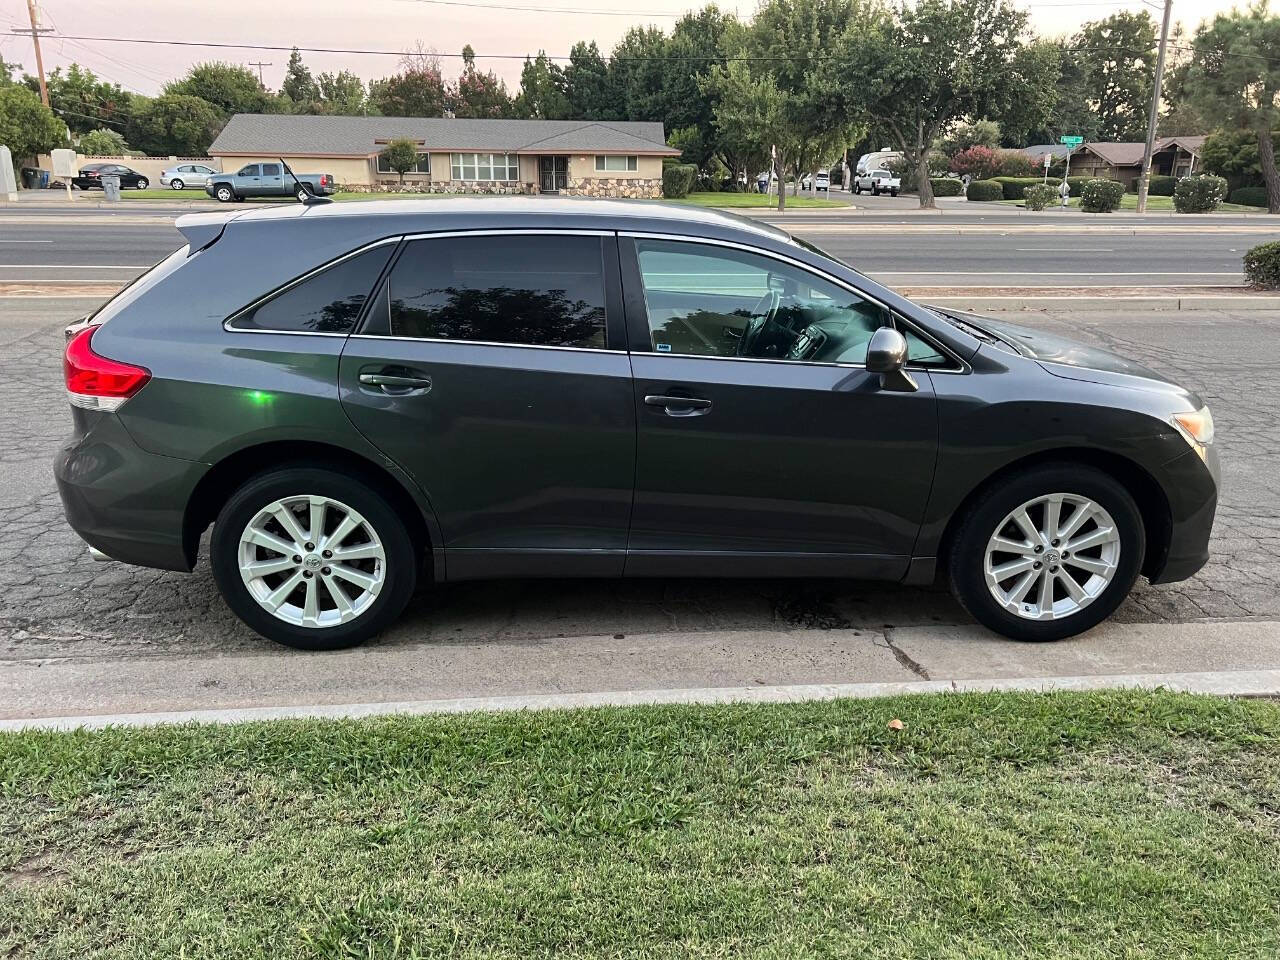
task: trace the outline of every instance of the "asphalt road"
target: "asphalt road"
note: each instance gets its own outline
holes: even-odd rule
[[[836,220],[809,214],[784,221],[787,228],[889,286],[1198,286],[1227,286],[1242,283],[1241,260],[1244,250],[1271,237],[1251,224],[1247,232],[1224,225],[1192,233],[1184,223],[1149,223],[1140,229],[1127,230],[1118,222],[1108,221],[1107,231],[1078,233],[1026,232],[1027,220],[1017,224],[992,223],[971,216],[959,221],[966,230],[956,233],[937,228],[937,221],[914,220],[898,232],[890,224],[868,230],[866,221]],[[181,245],[182,240],[167,213],[128,218],[126,223],[111,212],[81,212],[74,217],[42,216],[0,221],[0,283],[124,283]],[[966,231],[977,227],[987,231],[976,236]]]

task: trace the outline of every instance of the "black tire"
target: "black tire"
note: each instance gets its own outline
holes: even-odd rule
[[[1065,462],[1054,462],[1032,467],[998,481],[979,495],[960,522],[946,560],[951,590],[959,602],[983,625],[1007,637],[1022,641],[1055,641],[1082,633],[1109,617],[1129,593],[1141,569],[1145,552],[1145,530],[1140,512],[1130,493],[1113,477],[1093,467]],[[985,549],[998,524],[1022,503],[1052,493],[1069,493],[1087,497],[1105,509],[1115,522],[1120,539],[1120,553],[1113,579],[1100,594],[1078,611],[1058,619],[1041,621],[1022,618],[1004,608],[993,596],[984,578]]]
[[[893,188],[890,192],[892,197],[894,197],[898,196],[898,190]]]
[[[873,184],[872,189],[872,195],[878,197],[881,191],[877,184]]]
[[[319,466],[295,465],[262,473],[245,482],[230,498],[218,515],[211,539],[211,562],[214,578],[226,603],[241,620],[262,636],[291,647],[311,651],[335,650],[357,645],[388,627],[402,612],[415,590],[418,563],[414,542],[393,508],[371,485]],[[324,627],[307,627],[283,620],[264,609],[250,593],[241,576],[238,556],[241,533],[259,511],[278,499],[304,495],[316,495],[334,499],[357,511],[376,532],[385,552],[385,580],[367,610],[348,622]]]
[[[219,202],[228,203],[236,199],[234,192],[230,186],[225,184],[215,187],[214,196]]]
[[[180,191],[184,189],[185,185],[183,181],[179,179],[173,179],[170,183],[170,189]]]
[[[141,190],[146,190],[149,186],[149,181],[145,178],[139,178],[136,184],[136,189]]]

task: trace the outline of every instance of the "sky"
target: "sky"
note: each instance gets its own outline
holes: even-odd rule
[[[679,16],[694,7],[686,0],[454,0],[262,0],[244,5],[216,0],[42,0],[42,26],[55,28],[42,42],[46,71],[74,61],[133,91],[154,96],[166,81],[180,76],[195,62],[216,59],[243,64],[264,61],[261,73],[268,88],[279,89],[289,52],[134,44],[58,37],[135,38],[391,51],[392,55],[420,43],[445,54],[457,54],[467,42],[474,47],[481,70],[493,69],[514,90],[518,85],[522,57],[543,48],[550,55],[566,56],[575,40],[595,40],[605,56],[632,25],[656,25],[669,30]],[[1118,10],[1142,10],[1145,0],[1013,0],[1031,14],[1033,28],[1043,35],[1072,34],[1082,21],[1100,18]],[[0,0],[0,58],[36,72],[30,36],[12,35],[11,28],[29,26],[26,0]],[[303,52],[304,60],[314,73],[349,69],[366,80],[395,73],[397,56]],[[1173,19],[1191,30],[1202,20],[1235,5],[1231,0],[1174,0]],[[755,0],[721,0],[720,7],[747,19],[757,5]],[[442,62],[446,77],[455,76],[462,61],[448,57]],[[488,59],[489,54],[515,55],[510,59]],[[1158,20],[1161,9],[1146,5]]]

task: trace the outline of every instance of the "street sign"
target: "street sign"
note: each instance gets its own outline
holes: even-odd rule
[[[1073,148],[1083,143],[1083,138],[1080,136],[1060,136],[1060,143]]]
[[[1044,167],[1047,169],[1051,166],[1052,160],[1052,153],[1045,153],[1042,158]]]

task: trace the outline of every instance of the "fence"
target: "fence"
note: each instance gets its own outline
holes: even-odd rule
[[[178,156],[160,157],[132,156],[90,156],[76,153],[76,170],[90,163],[117,163],[128,167],[146,176],[154,186],[160,187],[159,177],[162,171],[183,163],[201,163],[221,171],[221,160],[207,157],[182,157]],[[53,167],[50,155],[42,153],[37,159],[40,169],[52,172]]]

